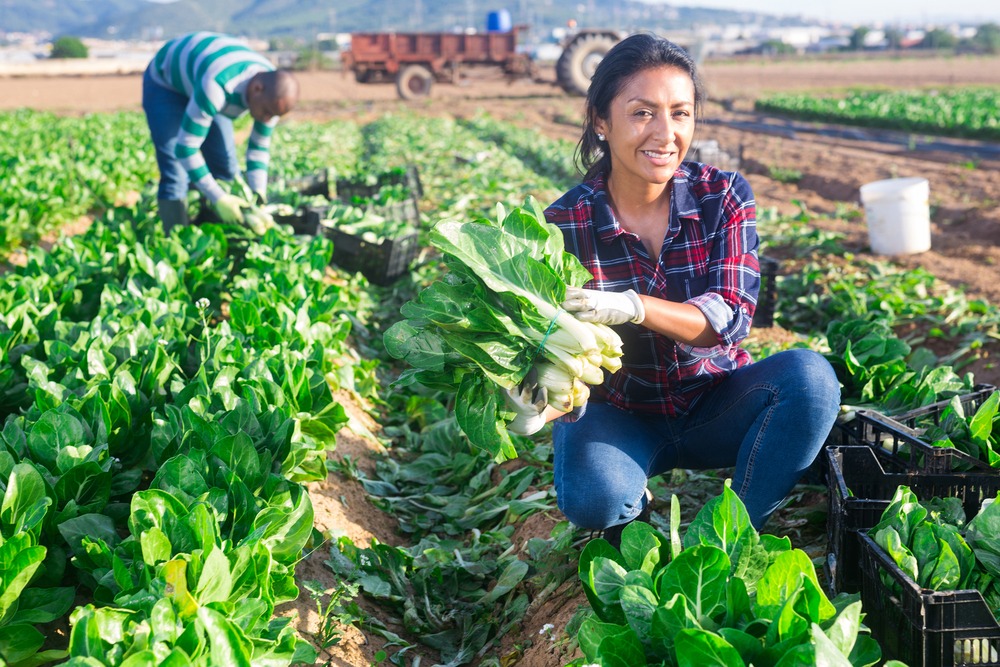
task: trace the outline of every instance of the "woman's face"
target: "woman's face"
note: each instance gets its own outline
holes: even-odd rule
[[[691,78],[684,70],[671,66],[663,66],[640,71],[631,78],[611,102],[607,119],[597,118],[594,126],[597,132],[605,135],[611,160],[611,167],[615,180],[634,179],[650,184],[667,184],[684,158],[694,134],[695,89]]]

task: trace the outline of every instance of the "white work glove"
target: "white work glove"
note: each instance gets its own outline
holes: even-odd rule
[[[506,390],[506,403],[508,408],[516,414],[515,418],[507,424],[508,431],[520,435],[529,436],[538,432],[547,423],[544,414],[547,404],[547,389],[538,384],[538,375],[534,366],[521,382],[519,386],[513,389]]]
[[[227,194],[222,196],[215,202],[214,206],[220,217],[223,222],[230,224],[242,223],[244,219],[243,209],[251,206],[245,200],[235,195]]]
[[[630,322],[637,324],[643,322],[645,315],[644,307],[637,293],[632,290],[621,292],[610,292],[572,287],[567,287],[565,300],[561,303],[561,307],[581,321],[609,325],[618,325]]]

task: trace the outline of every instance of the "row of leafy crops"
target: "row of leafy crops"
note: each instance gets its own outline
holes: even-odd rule
[[[859,125],[908,132],[991,140],[1000,139],[1000,120],[995,111],[1000,105],[1000,91],[992,88],[963,88],[953,89],[906,91],[855,91],[841,97],[820,97],[808,94],[790,93],[777,94],[756,101],[754,109],[811,120]]]
[[[274,608],[299,595],[293,571],[313,537],[313,509],[304,484],[326,478],[326,454],[347,417],[331,390],[364,383],[366,374],[346,345],[357,296],[325,279],[332,247],[320,237],[307,242],[275,230],[249,246],[233,245],[219,226],[187,227],[164,239],[151,205],[150,156],[136,115],[96,116],[74,121],[20,111],[0,119],[18,140],[3,167],[20,187],[7,192],[6,213],[39,229],[53,229],[85,213],[97,218],[87,231],[46,251],[29,247],[20,266],[6,272],[0,285],[0,411],[5,420],[0,435],[0,660],[11,665],[41,664],[68,657],[68,664],[286,664],[311,661],[315,651]],[[68,645],[48,640],[38,626],[59,620],[71,611]],[[134,205],[116,205],[123,194],[138,187],[146,192]],[[62,138],[34,151],[49,124]]]
[[[312,534],[312,506],[302,484],[326,478],[325,456],[346,416],[330,391],[345,366],[347,292],[320,280],[331,250],[320,238],[307,246],[274,232],[250,248],[236,273],[223,236],[191,227],[169,238],[148,231],[156,219],[132,219],[119,208],[114,218],[96,222],[87,233],[47,253],[30,251],[28,265],[7,275],[3,283],[5,410],[0,466],[3,490],[3,529],[4,569],[3,658],[13,664],[27,663],[45,640],[31,625],[60,617],[82,595],[91,601],[71,613],[70,664],[250,664],[306,658],[310,650],[285,619],[274,619],[274,606],[298,596],[293,569]]]
[[[0,182],[4,183],[0,198],[0,254],[5,255],[22,244],[32,244],[44,235],[95,210],[113,206],[128,192],[138,190],[155,178],[156,168],[143,117],[135,114],[111,114],[93,115],[82,118],[66,118],[47,113],[17,111],[0,115],[0,133],[5,139],[0,148]]]
[[[329,465],[337,474],[358,479],[379,509],[393,516],[410,544],[355,544],[344,536],[330,542],[331,589],[311,587],[325,619],[358,625],[383,639],[395,665],[426,655],[445,664],[507,664],[525,645],[501,656],[500,643],[548,600],[582,590],[576,577],[581,536],[565,522],[555,522],[549,537],[517,538],[527,518],[555,508],[547,436],[517,440],[518,466],[502,466],[470,444],[455,423],[455,391],[390,386],[401,370],[386,356],[381,333],[400,318],[399,307],[441,276],[433,259],[388,289],[371,288],[363,279],[328,273],[330,243],[273,231],[247,247],[245,258],[218,227],[189,228],[163,239],[151,213],[151,155],[140,139],[131,147],[119,133],[142,137],[141,116],[125,114],[67,121],[49,154],[62,161],[92,122],[103,128],[100,146],[118,145],[113,154],[76,153],[72,159],[89,164],[132,163],[139,178],[124,177],[100,199],[80,196],[78,170],[46,170],[47,157],[16,150],[24,191],[3,210],[50,229],[87,213],[97,219],[89,231],[47,252],[28,250],[26,266],[6,273],[0,291],[0,408],[5,419],[0,456],[0,549],[16,567],[0,570],[0,653],[8,663],[30,664],[69,656],[75,664],[290,664],[338,642],[335,622],[306,642],[275,612],[298,593],[294,570],[304,550],[322,547],[303,484],[327,477],[326,455],[346,417],[330,389],[354,389],[373,403],[388,450],[367,473],[347,459]],[[799,217],[762,216],[761,233],[786,264],[779,282],[778,321],[800,334],[799,342],[838,356],[848,403],[881,405],[890,390],[905,405],[921,404],[969,386],[957,367],[993,340],[999,319],[993,306],[967,299],[923,273],[855,261],[835,238],[816,233],[805,210]],[[421,212],[427,222],[495,216],[496,203],[518,207],[527,195],[551,202],[572,180],[565,158],[573,147],[483,116],[464,121],[395,115],[363,125],[346,122],[279,125],[271,181],[277,195],[298,177],[323,168],[355,175],[413,163],[426,190]],[[73,608],[69,646],[47,644],[37,627]],[[39,209],[31,191],[75,191],[71,215],[56,206]],[[576,628],[595,611],[586,611],[558,633],[569,656],[576,645]],[[957,354],[941,359],[923,347],[921,337],[954,342]],[[0,122],[40,126],[51,117],[18,111]],[[811,624],[832,619],[825,607],[795,638],[815,645]],[[114,206],[131,187],[144,193],[135,206]],[[904,325],[917,325],[904,347],[890,343]],[[645,610],[622,609],[627,634]],[[602,555],[633,570],[632,555]],[[828,338],[828,323],[840,320],[844,329]],[[777,348],[759,346],[758,357]]]

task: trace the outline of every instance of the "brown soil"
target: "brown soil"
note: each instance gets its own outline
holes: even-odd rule
[[[831,138],[805,132],[740,130],[715,121],[746,120],[755,96],[777,90],[836,90],[854,86],[909,87],[968,84],[1000,85],[1000,58],[943,58],[939,59],[707,63],[703,72],[711,100],[698,136],[717,140],[725,151],[742,155],[743,170],[755,190],[758,206],[795,214],[800,203],[816,215],[815,225],[847,234],[847,244],[865,257],[867,241],[863,218],[845,215],[845,211],[859,212],[858,187],[866,182],[893,177],[922,176],[930,180],[932,215],[932,250],[896,259],[902,266],[923,267],[940,278],[994,304],[1000,304],[1000,162],[941,152],[918,151],[882,142]],[[497,116],[555,137],[576,140],[583,100],[566,96],[550,83],[507,82],[487,75],[460,85],[436,85],[429,99],[415,102],[398,101],[393,85],[358,85],[350,76],[321,72],[301,74],[303,99],[293,119],[345,118],[368,119],[400,108],[432,115],[466,116],[484,109]],[[140,76],[0,80],[0,108],[30,107],[72,113],[140,108]],[[499,655],[504,665],[547,667],[563,664],[570,658],[561,631],[585,599],[572,578],[523,620],[523,633],[504,639]],[[317,528],[332,538],[343,534],[363,544],[374,538],[387,543],[402,542],[392,520],[372,506],[358,483],[332,473],[326,482],[309,487],[316,510]],[[344,628],[341,643],[322,654],[322,663],[344,667],[371,665],[382,642],[352,628]],[[375,442],[344,429],[333,457],[350,456],[363,467],[369,466],[381,447]],[[300,579],[332,584],[332,573],[324,564],[328,552],[322,546],[301,564]],[[978,381],[1000,384],[1000,370],[994,362],[999,352],[996,342],[972,368]],[[315,634],[320,620],[306,591],[287,613],[298,613],[306,637]],[[518,528],[518,547],[531,536],[547,537],[558,516],[534,516]],[[803,175],[794,184],[772,178],[774,167],[798,171]],[[793,335],[777,328],[754,333],[781,341]],[[368,416],[350,400],[344,400],[361,420]],[[542,629],[549,622],[555,627],[552,640]]]

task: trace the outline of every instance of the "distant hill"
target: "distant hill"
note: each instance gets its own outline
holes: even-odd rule
[[[539,36],[573,18],[581,27],[594,26],[628,29],[682,30],[697,24],[746,22],[760,16],[752,13],[673,6],[665,3],[634,0],[511,0],[488,4],[479,0],[0,0],[0,30],[11,32],[31,32],[46,31],[56,35],[150,39],[167,38],[193,30],[212,30],[259,38],[288,38],[313,39],[317,33],[372,30],[437,31],[467,28],[485,29],[488,12],[502,8],[510,10],[513,24],[528,24]]]

